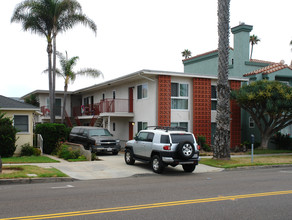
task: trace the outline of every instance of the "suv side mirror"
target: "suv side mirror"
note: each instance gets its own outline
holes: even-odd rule
[[[138,137],[136,135],[134,138],[135,141],[138,141]]]

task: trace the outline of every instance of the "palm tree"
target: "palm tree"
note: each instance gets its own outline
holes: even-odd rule
[[[58,52],[57,55],[60,61],[61,69],[62,70],[56,70],[57,75],[63,77],[64,79],[64,91],[63,108],[62,119],[62,123],[64,122],[66,105],[66,102],[68,87],[69,82],[74,83],[76,76],[85,76],[96,77],[103,76],[102,72],[98,70],[90,68],[88,68],[82,69],[76,72],[73,69],[77,62],[79,58],[78,56],[75,56],[71,58],[68,58],[67,51],[66,52],[66,58],[63,54]]]
[[[249,41],[251,44],[251,50],[250,59],[252,59],[253,47],[253,46],[259,42],[260,40],[256,35],[252,35],[251,37],[250,35],[250,40]]]
[[[219,37],[218,48],[218,71],[217,94],[218,94],[217,101],[216,129],[214,143],[214,152],[213,157],[217,159],[223,158],[230,159],[230,90],[228,82],[228,76],[229,42],[229,29],[230,7],[230,0],[218,0],[218,33]]]
[[[191,55],[191,51],[190,51],[187,49],[186,49],[182,52],[182,56],[186,59],[188,59]]]
[[[71,28],[75,25],[79,23],[90,27],[96,34],[96,27],[95,23],[82,13],[82,8],[80,4],[75,0],[25,0],[17,5],[15,9],[12,17],[10,22],[17,22],[21,23],[25,32],[29,30],[33,33],[38,34],[45,37],[47,41],[48,65],[48,69],[50,100],[50,121],[53,122],[55,121],[54,105],[55,101],[55,86],[56,64],[56,38],[58,33],[64,32]],[[53,68],[52,65],[52,53],[53,55]]]

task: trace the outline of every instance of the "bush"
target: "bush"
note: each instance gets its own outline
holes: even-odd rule
[[[35,133],[37,134],[41,134],[43,138],[44,142],[43,143],[43,152],[47,154],[51,154],[56,148],[59,141],[64,141],[68,138],[68,134],[69,128],[68,130],[64,124],[49,123],[45,123],[47,124],[38,124],[36,127]]]
[[[283,134],[279,132],[277,133],[271,138],[271,142],[277,145],[275,146],[279,149],[289,150],[292,149],[292,139],[289,134]]]
[[[71,159],[78,159],[81,155],[79,150],[72,150],[72,148],[67,145],[62,144],[58,152],[57,153],[58,157],[62,158],[66,160]]]
[[[14,128],[12,120],[8,118],[4,118],[5,114],[0,112],[0,156],[3,157],[12,157],[16,149],[16,144],[15,146],[16,140],[16,136],[17,130]]]
[[[198,143],[201,147],[201,149],[207,152],[208,152],[212,151],[211,147],[207,144],[206,143],[206,137],[202,136],[198,136]]]
[[[36,156],[40,156],[41,152],[40,149],[36,148],[35,148],[32,146],[31,146],[27,143],[21,146],[21,152],[20,156],[32,156],[32,155]]]

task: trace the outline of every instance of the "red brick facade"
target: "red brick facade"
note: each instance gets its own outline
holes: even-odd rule
[[[195,78],[193,80],[193,132],[196,137],[201,136],[205,136],[206,138],[206,143],[211,146],[211,79]]]
[[[230,147],[233,148],[236,146],[240,146],[241,142],[241,110],[234,100],[231,100],[230,103],[231,114],[230,133],[231,140]],[[232,90],[236,90],[240,88],[241,86],[241,82],[239,81],[230,81],[230,89]]]
[[[171,124],[171,76],[160,76],[162,75],[158,76],[158,126],[170,126]]]

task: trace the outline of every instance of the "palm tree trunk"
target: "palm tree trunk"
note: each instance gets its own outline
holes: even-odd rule
[[[230,0],[218,0],[218,33],[219,37],[218,50],[218,72],[217,93],[218,95],[216,123],[217,123],[214,144],[214,152],[213,157],[217,159],[221,158],[230,159],[230,90],[228,82],[229,50],[229,22]]]
[[[52,62],[51,58],[52,54],[52,46],[51,41],[52,40],[48,39],[47,51],[48,55],[48,67],[49,75],[48,73],[49,87],[49,101],[50,117],[50,122],[53,123],[54,123],[54,121],[52,115],[54,107],[54,99],[52,87]]]
[[[54,106],[55,108],[55,93],[56,77],[56,36],[57,35],[53,34],[53,49],[54,47],[53,52],[53,68],[52,83],[52,87],[53,93],[52,91],[53,96]],[[57,109],[54,109],[52,117],[53,118],[53,122],[55,122],[55,110]]]
[[[64,93],[63,106],[62,117],[61,122],[63,125],[65,117],[66,106],[66,102],[67,94],[68,84],[65,83],[64,89]]]
[[[252,58],[253,48],[253,44],[251,44],[251,48],[250,61]]]

